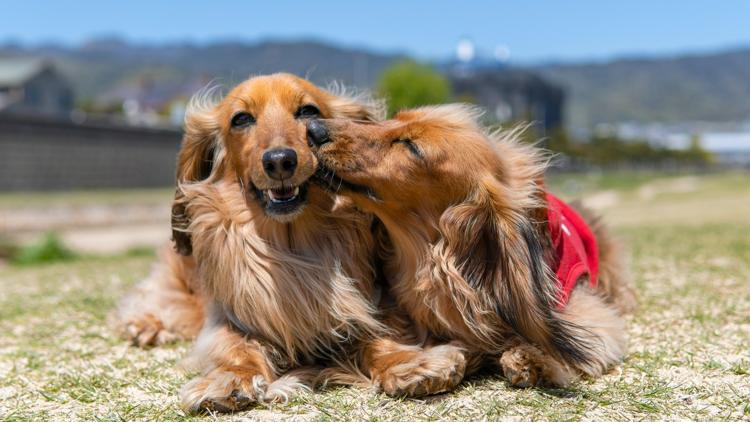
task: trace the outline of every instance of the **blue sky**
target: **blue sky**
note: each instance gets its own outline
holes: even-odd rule
[[[3,0],[0,9],[0,44],[11,40],[26,43],[55,42],[72,44],[100,35],[118,35],[133,41],[160,42],[187,40],[198,42],[236,38],[251,41],[270,38],[283,39],[313,38],[350,46],[365,46],[376,50],[406,52],[421,58],[441,58],[453,54],[457,42],[463,38],[471,39],[478,49],[491,55],[499,45],[509,48],[514,62],[604,59],[619,56],[671,54],[694,51],[708,51],[739,46],[750,46],[750,0],[701,1],[643,0],[600,1],[592,0],[568,1],[409,1],[405,0],[357,1],[262,1],[186,0],[181,2],[152,0],[106,1],[77,1]]]

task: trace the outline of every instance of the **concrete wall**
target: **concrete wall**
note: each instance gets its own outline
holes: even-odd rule
[[[164,130],[91,124],[76,124],[66,121],[44,120],[26,117],[0,116],[0,191],[30,191],[115,188],[125,188],[170,186],[174,184],[175,162],[181,139],[181,132],[174,130]]]

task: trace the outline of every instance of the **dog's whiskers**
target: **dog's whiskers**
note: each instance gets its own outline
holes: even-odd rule
[[[342,178],[338,178],[339,182],[339,183],[336,189],[336,193],[338,193],[342,185],[343,181],[343,179]],[[334,174],[335,176],[335,172],[334,170]]]
[[[334,180],[335,176],[335,171],[331,169],[330,172],[331,175],[329,184],[332,188]]]

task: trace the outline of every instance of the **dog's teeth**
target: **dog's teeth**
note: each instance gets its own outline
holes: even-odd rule
[[[276,198],[271,189],[270,189],[266,191],[267,196],[268,195],[270,199],[275,200]]]
[[[295,187],[294,192],[294,196],[298,195],[300,190],[299,187]]]

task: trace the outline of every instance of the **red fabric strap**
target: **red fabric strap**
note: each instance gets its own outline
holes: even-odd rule
[[[559,292],[558,303],[561,308],[565,306],[572,291],[580,277],[588,274],[589,282],[592,287],[596,286],[599,267],[599,253],[596,238],[585,220],[571,207],[552,194],[547,192],[549,229],[555,253],[555,262],[552,268],[555,272],[559,286]]]

